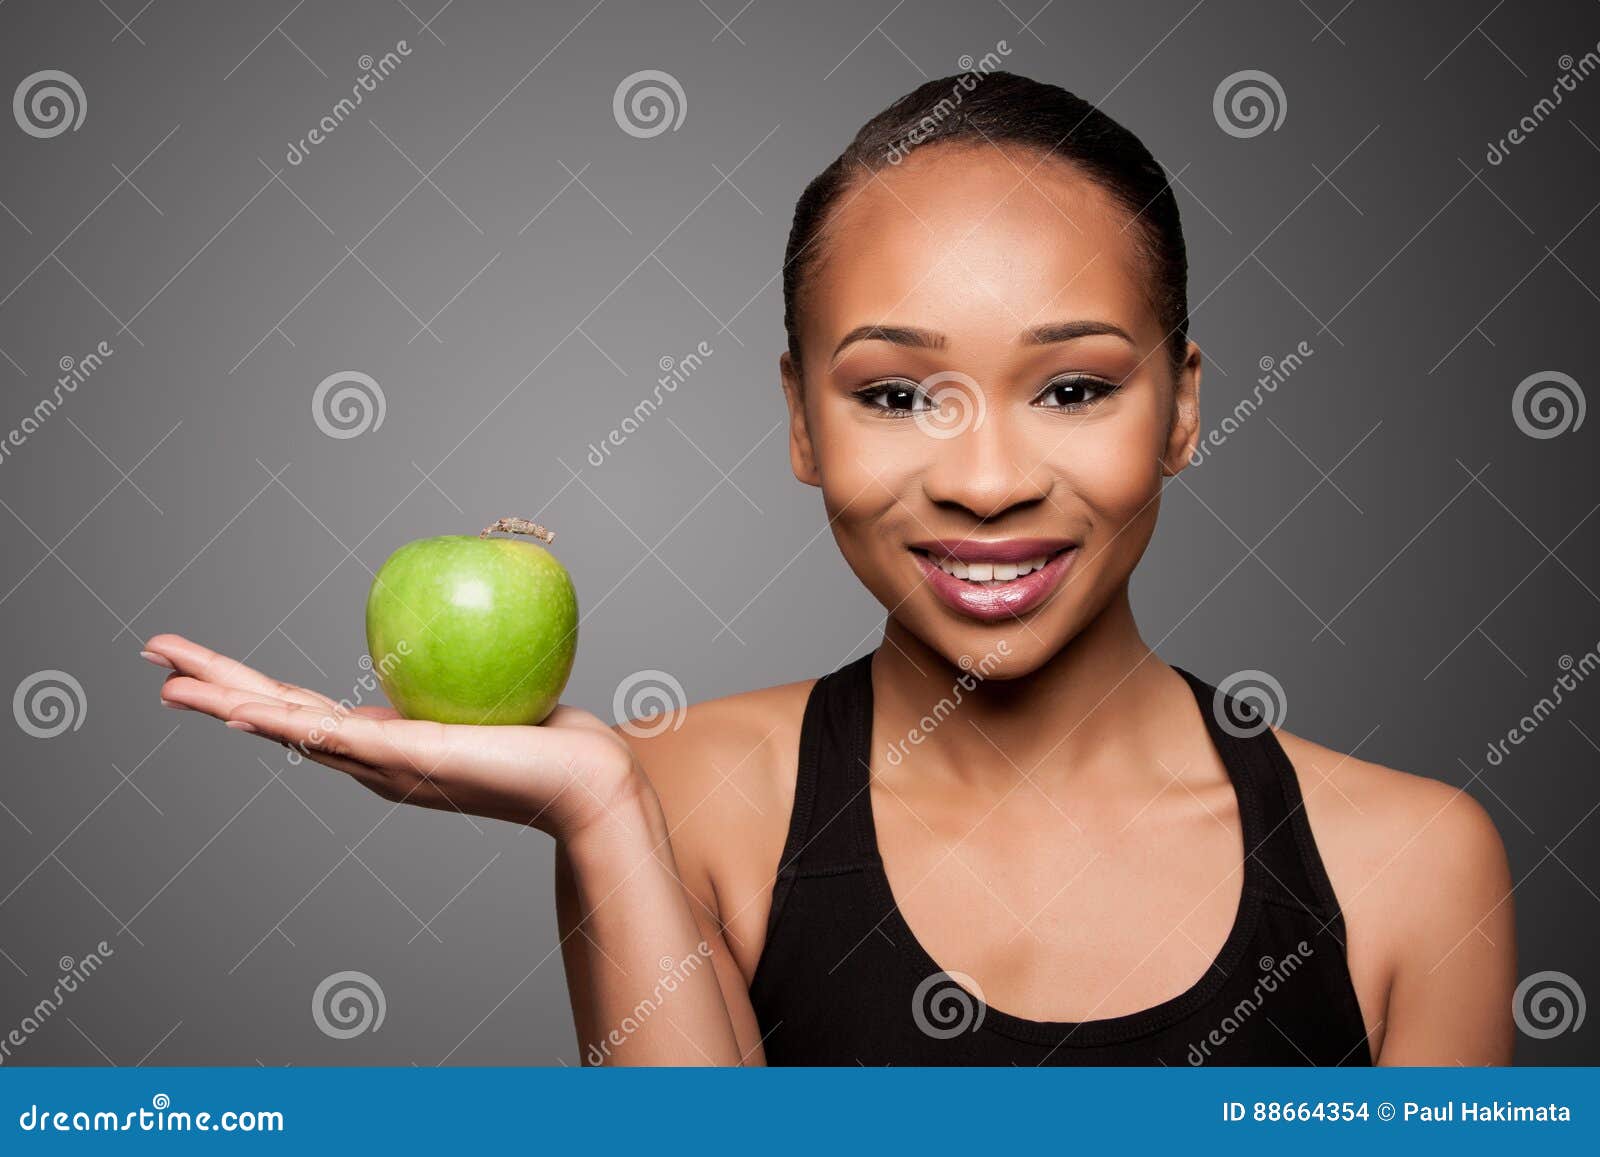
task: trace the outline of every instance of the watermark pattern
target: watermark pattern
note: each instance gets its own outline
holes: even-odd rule
[[[1218,1025],[1210,1030],[1200,1041],[1191,1044],[1185,1056],[1192,1068],[1203,1065],[1262,1007],[1266,1000],[1297,972],[1315,951],[1307,941],[1301,939],[1294,948],[1280,959],[1262,955],[1257,964],[1260,974],[1250,992],[1233,1006]]]
[[[386,999],[380,984],[370,975],[360,971],[348,970],[331,974],[318,984],[312,996],[311,1010],[314,1023],[328,1038],[348,1039],[381,1029],[386,1013]]]
[[[38,1001],[0,1041],[0,1064],[4,1064],[11,1056],[13,1050],[23,1047],[64,1004],[67,997],[74,993],[115,953],[108,943],[102,940],[89,952],[79,959],[64,954],[57,962],[59,975],[50,994]]]
[[[386,398],[381,386],[369,374],[348,370],[331,374],[316,387],[312,399],[313,418],[318,427],[326,436],[337,439],[350,439],[381,427],[386,413]]]
[[[1282,86],[1274,76],[1262,70],[1246,69],[1231,74],[1218,84],[1213,96],[1213,115],[1218,126],[1229,135],[1241,139],[1249,139],[1280,128],[1287,113],[1287,98]]]
[[[1512,397],[1513,418],[1520,431],[1529,437],[1542,440],[1551,439],[1580,428],[1586,415],[1586,397],[1579,383],[1568,374],[1547,369],[1530,375],[1516,387]]]
[[[999,40],[993,50],[976,60],[969,54],[963,54],[957,61],[960,74],[952,85],[950,93],[939,101],[906,135],[895,142],[886,153],[885,158],[890,165],[898,165],[920,144],[931,136],[939,126],[959,109],[967,95],[976,90],[983,78],[1000,68],[1004,58],[1010,56],[1011,50],[1006,40]]]
[[[1238,738],[1250,738],[1261,734],[1270,728],[1281,726],[1286,718],[1287,706],[1286,695],[1280,682],[1266,671],[1248,669],[1229,675],[1217,687],[1213,705],[1213,715],[1223,730]]]
[[[1561,656],[1557,664],[1563,674],[1558,676],[1549,693],[1539,699],[1501,739],[1489,742],[1485,761],[1491,766],[1500,766],[1510,754],[1510,747],[1519,746],[1564,703],[1566,695],[1573,693],[1595,670],[1600,669],[1600,643],[1575,660],[1569,655]]]
[[[615,89],[613,100],[613,113],[617,125],[630,135],[642,139],[652,138],[670,130],[676,132],[686,117],[686,95],[680,82],[668,72],[652,69],[637,71],[624,78]]]
[[[20,682],[13,696],[13,713],[19,728],[26,734],[37,739],[50,739],[81,728],[86,717],[87,701],[83,686],[72,674],[61,670],[47,669],[32,673]]]
[[[657,669],[645,669],[629,675],[617,686],[613,699],[613,714],[623,731],[638,738],[649,738],[682,728],[687,712],[687,697],[682,683],[668,672]]]
[[[1508,157],[1512,148],[1526,141],[1562,103],[1565,95],[1575,92],[1579,84],[1600,68],[1600,43],[1575,60],[1571,54],[1563,54],[1557,62],[1561,72],[1552,86],[1549,97],[1543,97],[1501,138],[1488,144],[1484,159],[1492,166],[1498,166]]]
[[[285,154],[285,161],[292,166],[298,166],[306,160],[313,148],[325,142],[339,126],[347,120],[363,102],[366,95],[375,92],[380,83],[395,72],[403,60],[411,55],[412,50],[407,41],[401,38],[393,49],[376,59],[369,54],[361,56],[357,62],[361,72],[351,87],[351,95],[340,99],[304,136],[289,143]]]
[[[942,970],[923,979],[913,992],[911,1010],[913,1019],[920,1031],[933,1039],[946,1040],[980,1030],[987,1012],[987,1006],[981,988],[973,977],[963,972]]]
[[[1290,353],[1277,358],[1265,354],[1259,359],[1258,366],[1261,372],[1250,395],[1241,399],[1221,421],[1198,440],[1190,458],[1190,465],[1199,465],[1215,450],[1227,442],[1280,386],[1287,382],[1315,352],[1307,341],[1301,340]]]
[[[649,994],[639,1000],[627,1016],[598,1041],[590,1042],[585,1053],[586,1062],[591,1066],[599,1066],[611,1057],[613,1050],[620,1047],[646,1023],[663,1004],[689,977],[710,960],[711,949],[704,940],[696,945],[695,951],[680,959],[664,955],[658,963],[661,973]]]
[[[918,396],[926,399],[927,404],[913,411],[913,420],[923,432],[937,439],[953,439],[969,431],[980,428],[986,414],[986,399],[977,381],[961,371],[947,370],[929,376],[917,384]]]
[[[695,375],[714,352],[713,346],[702,339],[690,353],[677,358],[665,354],[657,361],[660,374],[651,393],[640,400],[623,420],[597,443],[591,442],[588,448],[587,459],[596,468],[605,464],[613,450],[622,446],[633,434],[637,432],[677,389]]]
[[[38,139],[49,139],[70,131],[76,132],[83,125],[86,115],[86,95],[80,83],[65,71],[50,69],[32,73],[20,83],[14,93],[13,108],[16,122],[23,132]]]
[[[1512,1007],[1515,1024],[1525,1035],[1537,1039],[1547,1039],[1580,1029],[1586,1014],[1586,1002],[1583,990],[1575,978],[1563,972],[1548,970],[1531,974],[1519,983],[1513,995]]]
[[[39,400],[33,407],[0,441],[0,465],[6,461],[60,408],[67,397],[76,393],[78,387],[94,376],[115,351],[109,343],[103,340],[93,349],[80,357],[64,356],[58,362],[60,374],[51,392]]]
[[[963,672],[954,682],[949,693],[944,696],[900,739],[890,744],[884,754],[890,766],[899,766],[909,753],[910,748],[921,744],[947,719],[958,709],[966,694],[973,690],[998,667],[1002,659],[1009,656],[1011,649],[1008,640],[1000,639],[993,650],[976,662],[968,655],[962,655],[957,662]]]
[[[368,655],[362,655],[357,663],[365,673],[356,680],[349,695],[335,703],[333,708],[308,733],[306,741],[288,747],[287,762],[296,766],[333,731],[341,721],[363,705],[380,690],[382,678],[388,677],[413,650],[408,639],[399,639],[393,652],[388,652],[376,662]]]
[[[233,1110],[213,1111],[172,1110],[171,1096],[158,1092],[152,1097],[150,1106],[122,1112],[102,1109],[68,1111],[43,1109],[33,1103],[18,1116],[18,1126],[23,1132],[53,1133],[179,1133],[198,1132],[281,1133],[285,1131],[285,1115],[277,1110]]]

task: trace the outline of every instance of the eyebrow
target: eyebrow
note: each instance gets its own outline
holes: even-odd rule
[[[844,335],[835,350],[833,360],[837,360],[846,347],[859,341],[882,341],[909,348],[940,350],[946,348],[946,338],[942,334],[914,327],[871,324],[856,327]],[[1136,344],[1127,332],[1113,323],[1095,320],[1078,320],[1052,323],[1031,328],[1022,335],[1019,344],[1044,345],[1065,342],[1088,336],[1110,335],[1118,337],[1130,344]]]

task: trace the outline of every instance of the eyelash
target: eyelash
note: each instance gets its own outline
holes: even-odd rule
[[[1085,375],[1065,375],[1048,383],[1031,404],[1061,388],[1072,387],[1092,391],[1094,396],[1086,400],[1043,407],[1064,413],[1080,413],[1112,395],[1121,388],[1121,384]],[[887,417],[897,418],[910,417],[920,410],[915,404],[910,408],[893,407],[880,404],[873,399],[885,398],[888,394],[910,394],[913,399],[927,396],[918,390],[916,383],[902,379],[874,382],[855,392],[854,397],[865,407]]]

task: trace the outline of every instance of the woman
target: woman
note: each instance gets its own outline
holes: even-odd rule
[[[882,647],[826,677],[698,704],[674,728],[618,727],[564,705],[540,728],[440,726],[369,708],[334,718],[324,696],[272,680],[174,635],[151,639],[146,657],[172,669],[162,699],[293,746],[389,799],[528,823],[558,839],[557,899],[579,1046],[590,1063],[1479,1064],[1509,1061],[1514,953],[1508,869],[1496,829],[1478,804],[1443,784],[1370,765],[1273,728],[1235,699],[1159,660],[1142,640],[1129,606],[1129,579],[1153,532],[1163,479],[1185,468],[1198,442],[1201,350],[1187,338],[1186,259],[1177,206],[1161,169],[1134,135],[1067,91],[1006,73],[967,74],[926,83],[871,121],[798,201],[784,273],[788,350],[779,358],[796,478],[821,490],[832,531],[850,567],[888,611]]]

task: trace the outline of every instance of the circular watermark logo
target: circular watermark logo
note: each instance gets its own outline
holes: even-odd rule
[[[36,72],[25,78],[14,92],[13,109],[17,125],[28,135],[41,139],[49,139],[80,128],[86,116],[86,96],[80,83],[68,73],[51,69]]]
[[[1525,1034],[1536,1039],[1548,1039],[1580,1028],[1586,1016],[1586,1001],[1582,990],[1575,978],[1563,972],[1548,970],[1531,974],[1520,982],[1513,995],[1513,1014],[1516,1025]]]
[[[23,732],[36,739],[52,739],[70,730],[77,731],[85,721],[87,704],[84,689],[75,677],[64,671],[49,669],[36,672],[23,679],[16,689],[13,700],[14,718]]]
[[[952,439],[981,426],[986,413],[986,403],[983,391],[975,379],[958,371],[943,371],[929,376],[918,383],[919,393],[927,398],[929,404],[926,408],[913,411],[913,418],[919,428],[930,436],[939,439]]]
[[[326,436],[337,439],[349,439],[381,427],[386,413],[386,398],[379,384],[369,375],[355,371],[340,371],[325,378],[315,389],[312,400],[313,417],[317,426]]]
[[[630,674],[617,686],[613,699],[613,714],[624,731],[639,738],[649,738],[682,728],[687,709],[687,697],[681,682],[668,672],[656,669],[647,669]]]
[[[312,998],[312,1017],[319,1030],[333,1039],[349,1039],[381,1028],[386,1014],[386,1001],[382,988],[374,978],[363,972],[350,970],[332,973],[317,985]]]
[[[919,1030],[933,1039],[951,1039],[964,1033],[977,1031],[983,1023],[987,1009],[981,989],[971,976],[961,972],[941,971],[927,977],[919,983],[912,996],[912,1016]]]
[[[1249,139],[1279,128],[1285,119],[1287,108],[1286,96],[1280,82],[1269,73],[1253,68],[1232,73],[1218,85],[1213,97],[1213,111],[1216,122],[1223,131],[1236,138]]]
[[[1540,371],[1525,378],[1515,389],[1512,399],[1513,419],[1523,434],[1536,439],[1550,439],[1580,428],[1586,415],[1586,398],[1581,386],[1569,375],[1556,371]]]
[[[1283,723],[1287,710],[1286,694],[1278,680],[1265,671],[1250,669],[1231,674],[1218,685],[1213,705],[1213,714],[1221,729],[1238,738],[1251,738]]]
[[[686,113],[686,95],[679,81],[670,74],[660,70],[648,69],[633,73],[622,80],[614,91],[613,112],[617,125],[632,136],[643,139],[652,138],[670,130],[675,132],[683,123]]]

